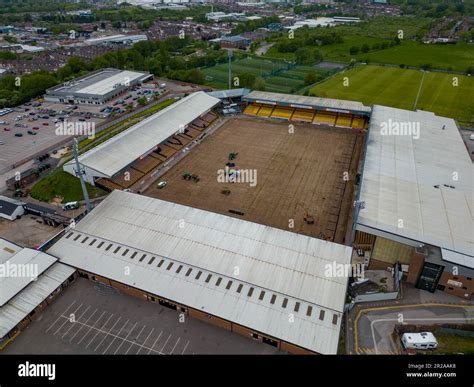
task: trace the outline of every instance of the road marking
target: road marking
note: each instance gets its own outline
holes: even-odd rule
[[[358,326],[358,321],[361,315],[362,314],[366,314],[370,311],[375,311],[395,309],[416,308],[421,308],[440,307],[463,308],[463,309],[470,308],[474,308],[474,305],[449,304],[435,303],[426,303],[424,304],[395,305],[390,306],[380,307],[367,308],[359,310],[356,317],[354,321],[354,346],[356,353],[359,353]]]
[[[135,345],[140,345],[137,342],[138,339],[145,328],[147,326],[143,326],[143,327],[135,339],[134,338],[134,343],[130,345],[130,346],[126,352],[124,353],[127,354],[128,354],[129,351],[135,343]]]
[[[79,341],[77,344],[80,344],[82,341],[89,333],[92,329],[101,319],[105,313],[105,311],[103,311],[101,315],[97,321],[92,325],[86,333]]]
[[[460,317],[458,318],[452,317],[454,318],[404,318],[403,321],[446,321],[467,320],[471,320],[471,318]],[[371,321],[371,327],[372,337],[374,345],[375,354],[379,354],[377,343],[375,337],[374,324],[380,322],[399,322],[399,319],[395,318],[393,319],[379,319]],[[392,340],[389,336],[391,342],[393,341]]]
[[[85,323],[87,324],[87,323],[90,319],[97,311],[98,309],[96,308],[94,312],[89,316]],[[76,330],[76,332],[69,341],[71,342],[77,334],[82,328],[84,326],[81,326],[77,332]]]
[[[87,349],[90,344],[91,344],[94,339],[95,341],[96,336],[99,334],[100,330],[97,330],[96,334],[94,336],[91,340],[87,345],[85,348]],[[115,314],[111,314],[103,326],[104,327],[105,327],[110,319]],[[95,326],[95,325],[96,324],[92,325]]]
[[[162,330],[159,335],[155,340],[151,348],[155,348],[154,347],[156,343],[160,338],[163,332]],[[151,351],[151,350],[147,353],[149,354]]]
[[[141,345],[139,351],[138,349],[137,356],[141,350],[148,340],[148,339],[151,335],[154,330],[154,328],[152,328],[152,329],[145,340],[143,344]]]
[[[170,354],[174,354],[173,353],[181,338],[179,337],[174,346],[169,354],[172,355]]]
[[[188,340],[182,352],[181,353],[181,354],[185,354],[184,353],[188,346],[190,342],[188,341],[190,340]]]
[[[69,318],[70,317],[66,317],[67,320],[65,320],[61,326],[57,329],[53,335],[54,337],[64,325],[68,321],[70,321]],[[75,314],[76,314],[78,310],[82,307],[83,304],[81,302],[81,305],[72,313]]]
[[[121,316],[119,316],[119,318],[117,320],[107,333],[107,334],[104,335],[104,337],[94,350],[94,352],[95,352],[105,339],[115,326],[121,319]]]
[[[123,344],[128,338],[135,328],[137,324],[136,322],[133,327],[129,332],[125,338],[121,343],[114,353],[114,356]]]
[[[117,337],[121,338],[120,334],[124,328],[125,328],[129,321],[129,319],[127,319],[127,320],[123,326],[122,327],[117,334],[118,335],[113,335],[115,336],[112,341],[109,345],[104,351],[103,354],[107,353],[106,352],[110,347],[113,343]]]
[[[74,315],[74,321],[71,321],[71,324],[68,330],[63,334],[62,338],[64,338],[69,332],[75,324],[76,319]],[[89,310],[90,306],[88,306],[85,311],[81,314],[77,320],[81,320],[79,319],[82,318],[85,313]]]
[[[171,333],[163,346],[161,350],[161,352],[163,352],[165,347],[172,336]]]
[[[75,299],[66,309],[63,313],[61,313],[55,321],[50,325],[46,331],[46,333],[61,319],[62,315],[65,315],[70,308],[71,307],[76,303]]]

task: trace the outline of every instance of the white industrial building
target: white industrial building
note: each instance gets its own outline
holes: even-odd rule
[[[53,296],[59,292],[68,280],[72,279],[75,269],[66,265],[59,263],[57,258],[37,250],[22,247],[0,238],[0,282],[0,339],[10,337],[27,325],[35,313],[52,300]]]
[[[89,214],[49,249],[48,253],[57,257],[64,263],[76,267],[91,278],[151,300],[158,298],[161,302],[201,319],[246,336],[266,340],[282,350],[301,353],[306,351],[324,354],[335,354],[337,350],[348,277],[327,276],[327,265],[350,263],[352,249],[346,246],[218,214],[131,193],[115,190]]]
[[[117,34],[119,35],[113,35],[88,39],[83,42],[87,45],[91,45],[112,44],[121,44],[128,45],[136,43],[142,41],[148,40],[147,36],[143,34],[133,35]]]
[[[157,149],[158,145],[174,134],[184,130],[191,122],[210,111],[213,107],[220,103],[219,99],[212,97],[201,91],[191,94],[169,106],[85,153],[79,157],[79,161],[85,172],[85,180],[92,184],[100,177],[111,178],[136,160],[142,158]],[[64,165],[63,170],[74,175],[75,161],[70,161]]]
[[[11,221],[15,220],[23,215],[25,211],[24,208],[25,203],[5,196],[0,196],[0,217]]]
[[[76,78],[61,85],[48,89],[43,99],[52,102],[68,103],[79,104],[103,104],[120,95],[127,91],[129,88],[152,78],[150,73],[106,68],[88,74],[82,77]]]
[[[362,234],[375,236],[371,258],[385,262],[396,259],[411,266],[411,270],[420,271],[413,273],[413,282],[428,290],[442,289],[469,298],[474,288],[469,279],[474,276],[474,167],[455,121],[449,118],[440,117],[430,112],[404,110],[375,105],[372,110],[365,160],[362,176],[360,198],[361,207],[356,222],[356,229]],[[423,274],[423,284],[419,282],[420,274],[424,269],[433,271],[433,278],[427,283],[428,273]],[[454,264],[459,268],[459,277],[450,272]],[[436,258],[427,252],[431,250],[438,251]],[[450,281],[457,284],[449,287]],[[407,249],[402,246],[412,246]]]

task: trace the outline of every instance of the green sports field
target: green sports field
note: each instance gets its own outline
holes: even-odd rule
[[[343,72],[335,77],[312,88],[310,92],[316,96],[360,101],[367,105],[378,104],[405,109],[413,109],[423,76],[422,71],[369,65],[363,65],[354,69]],[[434,112],[438,115],[454,118],[464,125],[474,126],[474,78],[467,76],[433,72],[426,72],[416,108]],[[453,77],[458,77],[458,86],[453,85]],[[349,83],[345,87],[344,82],[346,77]]]

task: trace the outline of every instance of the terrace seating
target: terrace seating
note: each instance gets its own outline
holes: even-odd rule
[[[313,122],[313,117],[315,113],[313,110],[301,109],[296,109],[292,117],[292,120],[298,121],[309,122]]]
[[[209,112],[200,118],[204,121],[208,123],[208,125],[210,124],[217,119],[217,115],[216,114],[212,112]]]
[[[106,178],[100,178],[95,181],[95,185],[98,187],[110,192],[116,189],[122,190],[124,188],[123,187],[117,184]]]
[[[132,165],[133,168],[145,174],[149,172],[156,167],[162,163],[162,161],[154,157],[150,156],[147,156],[142,159],[138,160],[134,163]]]
[[[336,126],[345,127],[351,127],[351,124],[353,116],[349,114],[338,114],[336,121]]]
[[[293,114],[295,109],[294,108],[290,108],[277,106],[278,107],[275,107],[271,115],[271,117],[276,118],[278,118],[290,120]]]
[[[128,188],[130,187],[141,178],[145,175],[145,174],[132,167],[131,167],[126,170],[127,171],[121,172],[116,176],[111,179],[110,180],[114,183],[124,188]]]
[[[255,116],[256,116],[262,105],[258,104],[250,104],[245,108],[244,113],[245,114]]]
[[[335,126],[336,118],[337,117],[336,113],[326,112],[317,112],[314,118],[313,123],[320,124]]]
[[[165,144],[160,144],[159,147],[159,153],[157,149],[154,153],[158,153],[160,155],[166,157],[164,158],[168,158],[175,154],[177,151],[177,150],[170,147]]]
[[[365,118],[363,117],[354,117],[352,122],[352,126],[354,129],[358,129],[361,130],[366,128],[367,126],[367,122]]]
[[[274,106],[273,105],[267,106],[268,105],[263,105],[259,110],[257,114],[257,116],[264,117],[269,117],[271,114],[274,108]]]

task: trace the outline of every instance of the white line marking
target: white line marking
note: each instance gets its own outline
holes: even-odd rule
[[[143,326],[136,338],[134,340],[134,344],[138,346],[139,346],[141,345],[137,343],[137,341],[141,334],[145,328],[147,326]],[[128,353],[132,347],[134,345],[132,344],[131,344],[127,351],[126,350],[125,354],[129,354]]]
[[[140,348],[137,353],[137,356],[141,350],[148,340],[154,330],[154,328],[152,328],[152,329],[148,335],[144,342],[140,347]]]
[[[161,352],[163,352],[165,347],[172,336],[171,333],[163,346],[161,350]]]
[[[117,334],[118,335],[113,335],[115,336],[112,341],[109,345],[104,351],[102,354],[105,354],[106,352],[114,342],[117,337],[120,338],[121,338],[120,334],[127,324],[128,324],[129,320],[128,318],[127,320],[123,326],[122,327]]]
[[[169,354],[172,355],[170,354],[174,354],[173,353],[181,338],[179,337],[174,346]]]
[[[71,324],[68,330],[63,334],[62,338],[64,338],[69,332],[75,324],[76,320],[76,317],[74,317],[74,320]],[[81,319],[85,313],[89,310],[90,306],[88,306],[84,312],[77,318],[77,321]]]
[[[162,330],[159,335],[155,340],[151,348],[155,348],[154,347],[156,343],[160,338],[163,332]],[[151,351],[151,350],[147,353],[149,354]]]
[[[68,321],[70,321],[68,316],[67,318],[66,316],[67,320],[65,320],[61,326],[57,329],[53,335],[54,337],[64,325]],[[75,314],[76,314],[78,310],[82,307],[83,304],[81,302],[81,305],[72,313]]]
[[[97,329],[97,331],[93,338],[91,340],[86,346],[85,348],[87,349],[88,347],[100,332],[102,330]],[[105,327],[110,319],[115,314],[111,314],[103,326],[104,327]],[[96,324],[92,325],[95,326],[95,325]]]
[[[181,354],[185,354],[184,353],[188,346],[190,342],[188,341],[190,340],[188,340]]]
[[[61,319],[62,315],[65,315],[70,308],[71,307],[76,303],[75,299],[66,309],[63,313],[61,313],[55,321],[50,325],[46,331],[46,333]]]
[[[137,324],[136,322],[134,325],[125,338],[124,338],[119,346],[114,353],[114,356],[123,344],[125,341],[129,341],[127,340],[128,338],[135,328]]]
[[[105,339],[115,326],[121,319],[121,316],[119,316],[119,317],[112,327],[110,329],[106,334],[104,337],[94,350],[94,352],[95,352]]]
[[[101,319],[105,313],[105,311],[103,311],[101,315],[97,321],[91,326],[90,327],[88,331],[86,333],[79,341],[77,344],[80,344],[82,341],[89,333],[92,329]]]
[[[98,309],[96,308],[95,310],[88,318],[85,322],[87,324],[91,317],[96,313]],[[81,326],[77,332],[73,335],[69,341],[71,342],[77,334],[82,328],[84,326]]]

